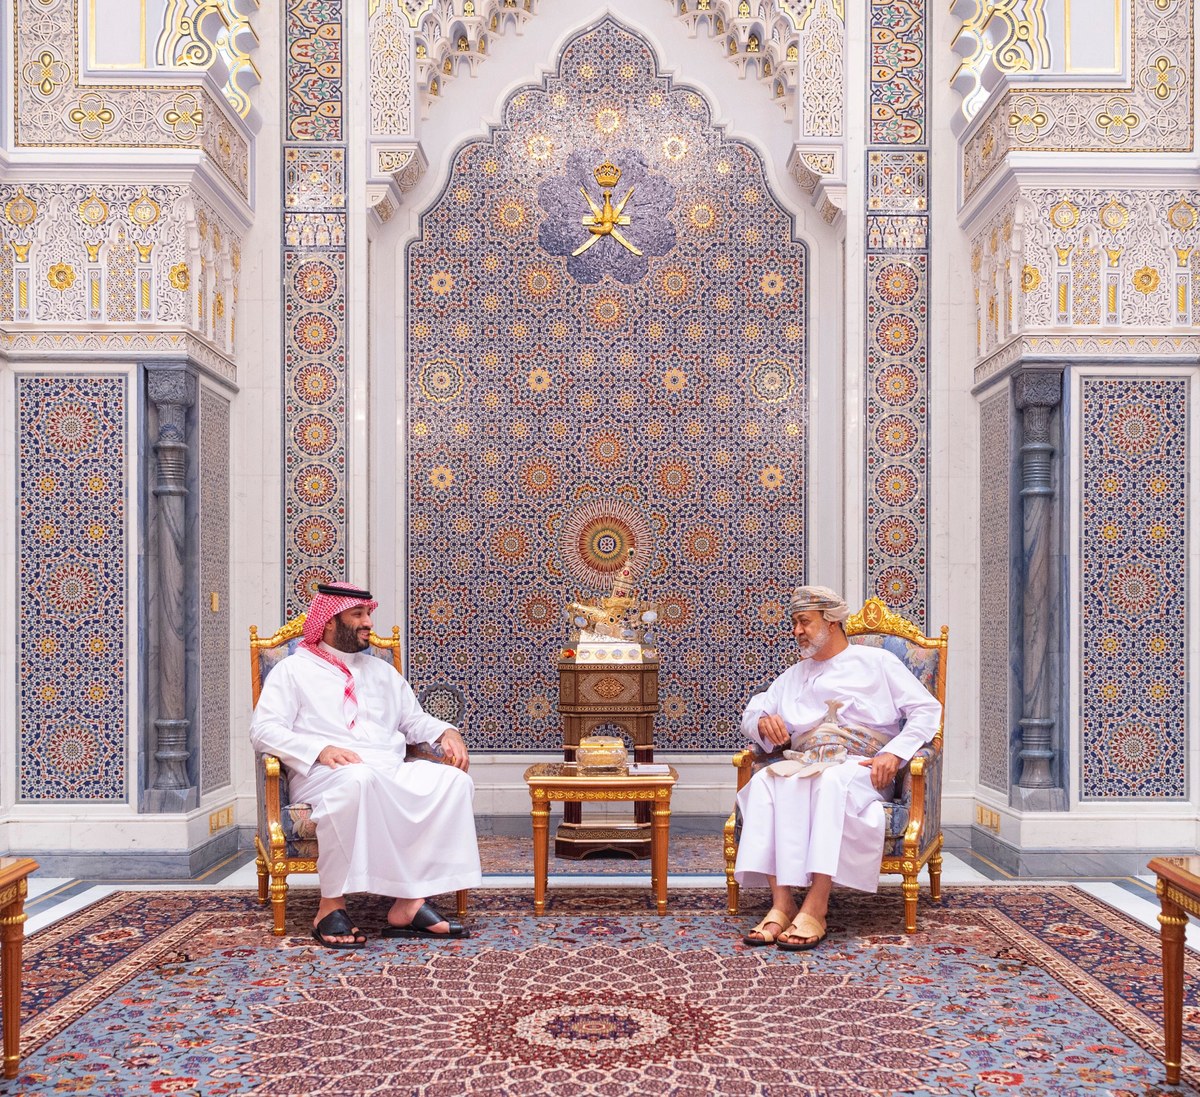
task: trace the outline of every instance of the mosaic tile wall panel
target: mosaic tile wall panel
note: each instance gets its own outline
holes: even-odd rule
[[[1082,668],[1079,718],[1082,736],[1080,793],[1082,800],[1186,798],[1188,792],[1187,739],[1188,717],[1188,563],[1189,381],[1175,378],[1086,378],[1082,380],[1080,554],[1081,623],[1079,639]]]
[[[869,144],[908,146],[926,144],[926,14],[924,0],[871,0],[870,14],[869,99]]]
[[[202,387],[200,392],[199,495],[199,575],[201,731],[200,787],[203,794],[231,783],[230,646],[229,589],[230,552],[230,402],[216,393]]]
[[[979,783],[1006,794],[1010,785],[1010,654],[1011,486],[1013,417],[1008,387],[980,404],[980,666]]]
[[[120,376],[84,377],[24,375],[17,377],[18,593],[17,649],[18,665],[17,799],[21,802],[125,802],[128,702],[126,633],[128,600],[126,519],[128,502],[126,425],[127,403],[126,379]]]
[[[660,749],[732,748],[745,700],[793,656],[779,598],[805,570],[807,250],[791,237],[791,218],[770,192],[758,154],[715,128],[704,96],[659,74],[656,55],[644,40],[607,18],[567,43],[555,74],[512,95],[493,136],[463,147],[408,256],[409,669],[424,703],[465,725],[476,750],[554,749],[561,744],[555,659],[567,635],[563,609],[575,592],[607,593],[628,548],[634,548],[639,588],[659,604],[662,712],[655,727]],[[620,182],[599,186],[596,168],[607,160],[621,172]],[[591,233],[602,222],[617,231]]]
[[[284,424],[284,613],[290,617],[305,607],[317,582],[346,577],[346,357],[347,307],[346,184],[341,53],[343,9],[338,0],[290,0],[284,16],[287,82],[283,176]]]
[[[930,158],[926,125],[926,13],[923,0],[870,0],[869,87],[865,257],[864,500],[864,588],[924,628],[927,624],[928,570],[928,436],[929,184]]]

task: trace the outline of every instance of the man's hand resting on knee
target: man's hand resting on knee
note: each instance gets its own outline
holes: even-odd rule
[[[361,758],[355,751],[332,745],[328,745],[317,755],[317,762],[333,768],[343,765],[363,762]]]
[[[882,752],[869,759],[860,760],[859,766],[870,767],[872,784],[877,790],[884,791],[893,783],[902,764],[901,759],[897,756],[886,752]]]

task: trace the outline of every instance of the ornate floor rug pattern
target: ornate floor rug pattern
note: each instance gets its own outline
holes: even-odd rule
[[[815,951],[796,954],[742,945],[739,935],[762,911],[731,919],[718,889],[672,892],[670,914],[659,918],[643,889],[553,889],[545,916],[535,917],[528,890],[472,892],[472,938],[452,943],[371,940],[362,952],[325,951],[306,936],[317,894],[293,891],[287,938],[269,936],[269,916],[248,892],[120,892],[31,936],[26,943],[22,1069],[1,1094],[193,1095],[512,1094],[887,1094],[1000,1095],[1200,1093],[1200,958],[1187,954],[1183,1087],[1163,1087],[1157,934],[1072,887],[954,887],[937,907],[922,896],[920,933],[902,934],[900,892],[835,895],[828,939]],[[365,897],[351,908],[365,930],[382,925],[385,902]]]
[[[669,873],[676,875],[697,875],[724,876],[724,846],[722,833],[703,834],[671,833]],[[486,875],[513,875],[528,876],[531,871],[531,836],[480,835],[478,840],[482,865]],[[548,869],[549,875],[642,875],[648,872],[649,858],[633,858],[620,854],[592,855],[584,859],[554,857],[554,844],[551,840]],[[555,828],[551,823],[551,835]]]

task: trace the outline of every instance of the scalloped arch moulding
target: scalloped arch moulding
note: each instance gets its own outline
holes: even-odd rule
[[[845,210],[845,0],[702,0],[666,0],[693,38],[704,33],[743,77],[750,76],[796,127],[795,147],[787,167],[825,221],[834,224]],[[420,122],[431,117],[449,82],[465,72],[473,75],[505,35],[519,36],[537,13],[538,0],[371,0],[368,18],[370,170],[368,204],[379,224],[389,220],[428,165],[419,140]]]

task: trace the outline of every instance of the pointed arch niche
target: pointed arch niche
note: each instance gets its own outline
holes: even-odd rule
[[[369,463],[371,575],[393,572],[407,627],[407,671],[427,708],[468,728],[475,751],[553,750],[561,744],[554,659],[566,635],[561,609],[575,592],[604,593],[612,567],[633,547],[641,592],[660,603],[661,702],[656,745],[666,751],[712,751],[737,745],[737,717],[747,696],[775,674],[791,652],[779,595],[802,575],[840,580],[838,549],[842,524],[841,232],[815,216],[804,193],[785,173],[795,128],[762,90],[738,81],[713,42],[689,39],[667,5],[628,17],[616,5],[571,24],[539,15],[518,39],[499,41],[474,79],[450,82],[422,129],[429,170],[370,243]],[[603,207],[606,162],[621,173],[607,188],[622,217],[615,233],[593,234],[585,223]]]

